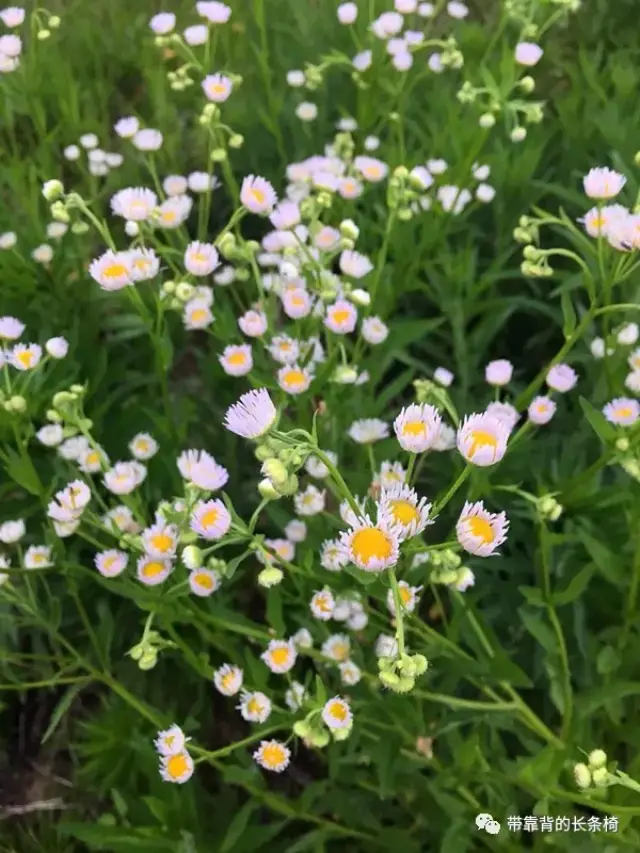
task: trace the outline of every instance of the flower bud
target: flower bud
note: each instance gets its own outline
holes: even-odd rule
[[[298,491],[299,485],[298,477],[294,474],[291,474],[283,484],[277,484],[277,491],[284,496],[289,496],[293,495]]]
[[[56,201],[64,192],[64,187],[61,181],[55,179],[47,181],[43,184],[42,194],[47,201],[52,202]]]
[[[224,162],[227,158],[227,153],[224,149],[220,148],[216,148],[211,151],[210,156],[211,161],[219,163]]]
[[[267,567],[260,572],[257,579],[259,585],[264,588],[270,588],[280,584],[284,577],[284,573],[278,567]]]
[[[140,660],[144,652],[145,647],[141,642],[132,647],[127,654],[130,657],[136,661]]]
[[[411,678],[415,678],[415,667],[411,656],[404,654],[396,664],[397,670],[401,673],[403,677]]]
[[[5,405],[5,407],[11,406],[10,410],[16,413],[22,413],[26,411],[27,405],[26,399],[20,395],[13,395],[10,399]]]
[[[276,500],[282,496],[274,487],[272,482],[267,477],[258,484],[258,491],[261,497],[267,500]]]
[[[311,733],[311,728],[306,720],[301,720],[294,723],[293,730],[294,734],[299,737],[304,739],[308,738]]]
[[[64,205],[61,201],[55,201],[51,206],[50,210],[52,218],[56,221],[65,223],[69,223],[70,217]]]
[[[139,226],[137,222],[130,220],[125,223],[125,232],[128,236],[133,238],[138,236],[139,232]]]
[[[618,439],[615,444],[616,449],[621,452],[625,452],[629,450],[630,444],[628,439],[623,437]]]
[[[233,149],[238,149],[242,147],[244,143],[244,137],[240,134],[232,134],[229,138],[228,143],[229,147]]]
[[[328,732],[324,730],[314,730],[309,735],[308,739],[312,746],[319,748],[323,748],[328,745],[330,740],[330,736]]]
[[[76,221],[71,226],[71,232],[75,235],[80,236],[87,233],[89,230],[89,225],[82,221]]]
[[[156,665],[158,660],[158,653],[156,649],[152,647],[146,648],[138,662],[138,665],[141,670],[146,671],[153,669]]]
[[[514,128],[510,135],[511,141],[515,143],[521,142],[525,139],[527,135],[527,130],[523,127],[519,126]]]
[[[350,300],[357,305],[364,307],[368,307],[371,303],[371,297],[369,293],[363,289],[357,288],[352,290],[350,294]]]
[[[200,548],[194,545],[188,545],[182,552],[182,561],[188,569],[192,570],[202,567],[203,554]]]
[[[192,298],[194,291],[194,286],[187,282],[179,282],[176,286],[175,293],[177,298],[183,302],[187,302]]]
[[[263,462],[261,469],[261,473],[270,480],[276,488],[285,484],[289,477],[289,472],[284,464],[277,459],[272,457]]]
[[[590,770],[585,763],[579,763],[575,765],[573,770],[575,782],[579,788],[586,789],[591,786],[592,779]]]
[[[400,682],[400,677],[391,671],[384,670],[379,673],[379,679],[383,686],[393,690],[395,690]]]
[[[37,34],[37,39],[41,41],[47,40],[51,35],[51,34],[50,30],[46,29],[41,29]]]
[[[171,295],[175,293],[176,287],[176,283],[172,280],[168,280],[163,283],[162,288],[163,293],[168,294],[166,295]]]
[[[596,770],[607,766],[607,756],[605,752],[599,748],[589,753],[588,759],[588,763],[591,770]]]
[[[495,125],[496,121],[495,116],[491,113],[485,113],[480,116],[479,120],[479,124],[481,128],[486,129],[490,129]]]
[[[352,730],[352,726],[347,728],[337,729],[332,730],[332,734],[334,741],[338,742],[346,740],[350,735]]]
[[[355,383],[358,377],[358,371],[354,368],[348,365],[340,365],[335,370],[332,376],[332,381],[338,384],[351,384]]]
[[[61,423],[62,419],[59,413],[52,409],[51,409],[46,412],[46,419],[53,423]]]
[[[423,675],[427,671],[428,667],[428,662],[427,658],[423,655],[419,654],[415,654],[412,659],[415,670],[415,675],[418,676]]]
[[[340,235],[356,242],[360,234],[360,230],[353,220],[349,219],[344,219],[339,226]]]
[[[592,775],[593,782],[596,787],[603,788],[607,787],[608,785],[610,775],[606,767],[603,767],[593,770]]]

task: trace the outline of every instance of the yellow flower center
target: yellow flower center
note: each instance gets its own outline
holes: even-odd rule
[[[304,384],[306,379],[305,374],[300,370],[292,369],[283,374],[283,383],[290,387],[296,387]]]
[[[98,452],[92,451],[87,455],[86,460],[86,464],[93,465],[99,463],[100,460]]]
[[[29,351],[24,351],[17,354],[16,359],[25,367],[31,367],[33,360],[33,353]]]
[[[633,416],[633,409],[629,406],[622,406],[614,410],[615,415],[620,418],[625,418]]]
[[[343,185],[343,189],[347,192],[354,192],[356,189],[356,184],[352,181],[345,181]]]
[[[328,711],[329,715],[338,721],[343,722],[347,720],[348,716],[348,710],[343,703],[339,702],[334,702],[329,705]]]
[[[263,711],[263,707],[258,700],[254,697],[252,697],[247,704],[247,711],[252,714],[259,714]]]
[[[380,177],[381,173],[380,167],[376,165],[366,167],[363,171],[364,175],[369,178],[375,178]]]
[[[280,350],[283,352],[287,352],[291,350],[291,343],[289,342],[281,342],[279,345]]]
[[[279,767],[286,759],[286,755],[281,745],[277,744],[268,744],[262,751],[262,760],[265,765],[271,768]]]
[[[128,271],[125,265],[115,262],[110,264],[103,269],[103,276],[107,278],[119,278],[127,275]]]
[[[418,436],[426,435],[427,431],[427,425],[422,421],[411,421],[405,423],[402,429],[403,435]]]
[[[336,643],[333,647],[332,651],[334,659],[338,661],[344,661],[348,658],[350,649],[349,645],[342,643]]]
[[[143,569],[143,575],[146,577],[156,577],[164,572],[165,567],[161,563],[156,561],[153,561],[146,564]]]
[[[394,520],[403,525],[408,526],[413,522],[419,520],[419,513],[415,506],[408,501],[404,500],[393,500],[389,502]]]
[[[163,211],[161,217],[163,221],[167,223],[171,223],[175,221],[177,217],[176,211],[171,210]]]
[[[207,574],[200,572],[195,575],[195,582],[200,586],[209,591],[214,589],[214,582],[212,578]]]
[[[44,555],[40,554],[34,554],[32,557],[32,561],[37,564],[39,563],[43,563],[46,559]]]
[[[491,544],[495,539],[495,533],[490,523],[486,520],[477,516],[473,516],[465,519],[471,533],[475,537],[481,539],[484,544]]]
[[[481,447],[488,446],[497,451],[498,440],[495,435],[485,430],[478,429],[480,430],[472,430],[470,434],[471,442],[469,449],[469,456],[472,457],[476,454]]]
[[[229,672],[222,676],[221,680],[221,684],[224,689],[231,689],[234,683],[235,679],[235,672]]]
[[[136,448],[139,452],[146,453],[149,449],[149,442],[141,438],[136,444]]]
[[[216,94],[224,94],[226,91],[226,86],[222,83],[216,83],[211,86],[211,90]]]
[[[254,200],[261,204],[265,203],[266,197],[265,192],[255,187],[251,189],[250,193]]]
[[[548,409],[548,404],[544,403],[538,403],[536,407],[536,410],[540,413],[545,413]]]
[[[242,352],[236,352],[228,356],[227,360],[229,365],[236,366],[243,366],[246,362],[246,355]]]
[[[138,258],[133,262],[133,266],[137,269],[144,270],[148,269],[150,267],[150,263],[149,259],[145,258]]]
[[[408,605],[411,601],[413,596],[411,589],[405,586],[399,586],[399,593],[401,600],[404,605]]]
[[[192,312],[191,317],[192,322],[198,322],[202,321],[206,319],[208,315],[206,309],[202,308],[198,308]]]
[[[595,215],[592,220],[592,227],[601,230],[606,226],[606,217],[602,215]]]
[[[216,523],[219,516],[219,511],[215,508],[210,508],[202,515],[201,519],[201,523],[204,528],[208,527]]]
[[[118,558],[114,555],[110,555],[109,557],[105,558],[103,565],[106,570],[110,569],[116,562]]]
[[[271,654],[271,659],[273,663],[278,666],[285,665],[288,661],[290,656],[290,652],[289,648],[285,647],[281,647],[272,650],[270,654]]]
[[[166,765],[166,770],[169,776],[173,779],[179,779],[187,773],[189,772],[189,765],[186,757],[184,753],[179,753],[169,759]]]
[[[199,252],[197,252],[192,255],[192,260],[200,263],[205,262],[208,260],[207,255],[204,255],[206,254]]]
[[[174,543],[174,541],[172,537],[165,533],[160,533],[152,536],[150,542],[155,549],[164,553],[170,550]]]
[[[322,612],[330,612],[331,609],[329,601],[327,596],[321,595],[316,598],[316,608]]]
[[[352,552],[359,561],[366,563],[372,559],[385,560],[391,557],[393,548],[390,540],[384,532],[378,528],[374,527],[365,527],[358,531],[354,536],[352,542]]]
[[[346,322],[351,318],[351,313],[346,309],[338,309],[333,311],[332,318],[337,324],[341,324]]]

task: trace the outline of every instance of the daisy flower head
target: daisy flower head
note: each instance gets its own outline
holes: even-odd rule
[[[111,209],[114,214],[127,220],[136,222],[145,221],[149,219],[158,202],[157,194],[149,189],[138,187],[134,188],[126,188],[115,193],[110,202]]]
[[[0,234],[0,250],[8,250],[14,247],[17,243],[17,236],[15,232],[5,232]]]
[[[189,481],[199,488],[207,492],[219,490],[225,486],[229,479],[229,475],[227,469],[217,463],[213,457],[206,451],[199,451],[197,457],[192,460],[189,471]]]
[[[270,220],[273,226],[278,230],[289,230],[300,224],[301,220],[301,212],[298,204],[291,201],[285,200],[280,202],[270,215]]]
[[[485,378],[487,383],[496,387],[501,387],[508,384],[511,380],[513,372],[513,364],[509,361],[505,359],[498,359],[488,363],[485,369]]]
[[[47,424],[39,429],[36,434],[38,441],[45,446],[52,447],[58,446],[63,441],[63,427],[59,424]]]
[[[149,280],[153,278],[158,274],[160,267],[160,259],[153,249],[142,248],[133,250],[129,254],[129,258],[132,281],[136,282]]]
[[[133,137],[139,129],[139,120],[135,117],[127,116],[119,119],[114,126],[114,131],[119,137],[127,139]]]
[[[22,7],[10,6],[0,11],[0,19],[7,28],[14,28],[19,26],[24,22],[25,16],[25,11]]]
[[[137,130],[132,139],[133,145],[139,150],[145,152],[151,152],[159,150],[162,146],[163,142],[163,135],[159,130],[150,128]]]
[[[501,544],[506,541],[509,524],[506,514],[503,512],[496,514],[486,510],[482,501],[474,503],[466,502],[456,525],[456,533],[458,541],[466,551],[477,556],[486,557],[491,556]]]
[[[224,350],[222,354],[218,359],[224,371],[227,375],[237,377],[246,375],[252,370],[253,366],[252,350],[250,345],[229,345]]]
[[[104,291],[116,291],[132,284],[133,280],[129,253],[115,252],[109,250],[100,257],[92,261],[89,270],[90,275],[100,286]]]
[[[340,299],[327,307],[324,321],[324,325],[331,331],[337,334],[349,334],[355,330],[357,319],[357,310],[351,302],[343,299]]]
[[[53,249],[49,244],[41,244],[32,251],[31,256],[34,261],[45,265],[51,262],[54,254]]]
[[[603,411],[605,417],[609,422],[618,426],[626,427],[631,426],[637,422],[640,415],[640,404],[637,400],[630,398],[616,398],[604,406]]]
[[[24,331],[26,327],[17,317],[12,317],[7,316],[3,317],[0,317],[0,341],[17,341]]]
[[[200,16],[205,18],[210,22],[216,24],[226,23],[229,19],[231,15],[231,8],[227,5],[219,0],[199,0],[196,4],[196,11]]]
[[[187,246],[184,257],[184,262],[186,270],[193,275],[200,277],[210,275],[219,264],[219,256],[215,247],[211,244],[194,241]]]
[[[468,15],[469,11],[468,7],[463,3],[458,0],[452,0],[447,5],[446,10],[450,17],[457,19],[464,19]]]
[[[153,744],[160,755],[167,756],[175,755],[183,751],[188,740],[182,730],[177,724],[173,724],[167,730],[159,731]]]
[[[373,265],[367,256],[353,250],[344,250],[341,254],[339,260],[339,265],[340,269],[343,274],[352,278],[359,279],[364,277],[373,270]]]
[[[310,483],[305,490],[299,493],[294,496],[294,504],[296,512],[299,515],[308,517],[323,512],[325,508],[326,493]]]
[[[334,634],[327,638],[322,647],[322,654],[326,657],[337,662],[343,662],[348,660],[351,652],[351,642],[350,637],[346,634]]]
[[[321,621],[329,621],[333,615],[335,607],[335,600],[333,595],[330,590],[325,588],[324,590],[316,591],[312,597],[309,605],[312,615],[317,619]]]
[[[633,370],[640,370],[640,347],[633,352],[629,355],[628,360],[629,367]]]
[[[270,699],[263,693],[258,691],[252,692],[243,691],[238,708],[242,716],[247,722],[258,723],[264,723],[271,714],[272,706]]]
[[[515,407],[511,403],[495,401],[487,406],[485,413],[504,422],[511,433],[520,417],[520,415]]]
[[[340,571],[348,564],[349,560],[348,555],[338,540],[325,540],[321,547],[320,562],[322,567],[329,571],[336,572]]]
[[[633,370],[626,376],[625,381],[625,385],[631,392],[636,394],[640,394],[640,370]]]
[[[626,182],[626,178],[621,174],[611,169],[604,167],[597,167],[591,169],[583,179],[583,186],[585,194],[590,198],[599,199],[609,199],[617,196],[624,186]]]
[[[183,323],[186,330],[197,330],[209,327],[214,321],[214,317],[210,307],[210,302],[206,299],[197,297],[189,301],[185,304],[183,315]]]
[[[266,179],[258,176],[250,175],[243,179],[240,195],[240,200],[243,206],[248,210],[253,213],[264,215],[271,213],[278,201],[276,193],[272,185]]]
[[[519,64],[528,67],[536,66],[543,54],[543,50],[537,44],[528,42],[522,42],[517,44],[515,50],[515,61]]]
[[[312,379],[312,374],[308,367],[301,367],[296,364],[284,365],[277,373],[277,380],[280,387],[289,394],[296,395],[304,393],[310,386]]]
[[[394,430],[399,443],[403,449],[413,453],[421,453],[433,446],[442,424],[442,420],[436,408],[428,404],[412,404],[402,409],[394,422]]]
[[[235,695],[241,690],[243,683],[243,670],[234,665],[224,663],[221,667],[214,671],[213,678],[214,685],[221,694],[229,697]]]
[[[173,566],[171,560],[167,559],[160,559],[147,555],[142,555],[137,562],[137,576],[139,581],[148,586],[153,586],[158,585],[164,582],[172,572]]]
[[[307,696],[307,692],[304,686],[297,681],[293,681],[290,687],[285,694],[285,703],[289,709],[293,712],[300,710]]]
[[[60,359],[67,356],[69,349],[69,344],[65,337],[57,336],[47,340],[45,344],[45,348],[48,354],[53,358]]]
[[[24,565],[26,569],[44,568],[51,567],[53,564],[51,560],[51,547],[47,546],[30,546],[27,550],[24,556]]]
[[[329,474],[329,469],[316,455],[310,455],[305,464],[305,469],[310,476],[316,479],[325,479]],[[334,465],[337,463],[337,454],[331,451],[324,451],[325,455],[332,461]]]
[[[126,569],[128,561],[128,554],[118,549],[109,549],[95,554],[94,561],[97,570],[103,577],[110,578],[118,576]]]
[[[302,287],[287,290],[282,295],[281,299],[284,312],[291,319],[300,319],[309,315],[313,306],[312,298],[308,291]]]
[[[629,210],[620,204],[614,204],[601,207],[594,207],[590,209],[580,221],[583,223],[586,231],[591,237],[598,237],[603,236],[608,237],[610,233],[617,232],[622,228],[624,230],[630,215]]]
[[[398,644],[396,638],[389,635],[381,634],[376,638],[375,649],[376,657],[383,657],[396,658],[398,654]]]
[[[640,334],[640,330],[637,323],[627,323],[617,332],[616,339],[619,344],[627,346],[631,346],[636,343]]]
[[[212,75],[207,75],[202,82],[202,88],[207,99],[214,103],[221,103],[226,101],[231,94],[233,88],[233,84],[231,79],[225,75],[217,73]]]
[[[369,517],[357,518],[350,530],[341,535],[341,541],[351,562],[362,570],[372,572],[379,572],[397,563],[399,556],[399,549],[400,539],[398,530],[385,520],[374,524]]]
[[[404,484],[406,481],[407,472],[400,462],[383,461],[379,471],[375,476],[372,485],[375,489],[391,489],[397,486]]]
[[[280,335],[274,337],[268,347],[270,355],[278,362],[282,364],[293,364],[298,358],[300,354],[300,347],[298,341],[286,335]]]
[[[485,412],[484,414],[473,414],[465,418],[457,432],[457,448],[467,462],[482,467],[494,465],[505,456],[510,431],[505,422]]]
[[[550,368],[546,376],[546,383],[548,387],[560,393],[564,393],[569,391],[574,388],[578,381],[578,377],[575,371],[567,364],[557,364]]]
[[[378,519],[397,529],[398,538],[402,541],[420,534],[430,522],[429,517],[431,505],[426,498],[419,498],[414,489],[407,485],[400,484],[387,489],[382,490],[378,505]]]
[[[297,656],[297,650],[292,640],[271,640],[266,650],[261,656],[262,659],[273,673],[281,674],[289,672],[295,664]]]
[[[152,17],[149,22],[149,26],[156,35],[165,35],[169,33],[175,28],[176,18],[175,14],[167,12],[161,12]]]
[[[389,437],[389,426],[386,422],[376,418],[370,419],[362,419],[354,421],[348,429],[348,434],[350,438],[360,444],[371,444]]]
[[[364,319],[362,323],[362,335],[365,341],[372,345],[378,345],[384,342],[388,336],[389,332],[388,328],[378,316],[371,316]]]
[[[405,581],[398,581],[399,595],[403,611],[410,613],[414,612],[420,594],[423,588],[422,586],[415,587],[410,585]],[[387,606],[391,614],[395,617],[396,613],[395,602],[393,594],[393,590],[389,589],[387,595]]]
[[[330,226],[324,226],[313,236],[313,243],[316,248],[324,252],[330,252],[337,248],[341,238],[340,232],[336,229]]]
[[[271,399],[267,389],[252,390],[241,396],[239,400],[228,409],[225,416],[224,425],[226,429],[244,438],[255,439],[262,437],[274,426],[277,416],[277,411]]]
[[[231,516],[225,505],[220,499],[205,501],[199,501],[194,507],[190,522],[190,528],[202,538],[212,541],[219,540],[229,531],[231,524]]]
[[[302,628],[295,632],[295,633],[291,638],[297,649],[308,649],[313,647],[313,639],[307,628]]]
[[[352,724],[352,713],[348,703],[342,697],[337,696],[327,701],[321,712],[322,719],[328,728],[333,730],[342,729],[349,729]]]
[[[553,417],[557,407],[556,403],[549,397],[545,396],[536,396],[528,408],[528,417],[531,422],[537,425],[546,425]]]
[[[338,192],[343,199],[355,199],[362,195],[363,191],[363,185],[359,180],[352,176],[346,176],[341,178],[338,187]]]
[[[349,25],[355,22],[358,14],[357,6],[355,2],[342,2],[337,9],[337,16],[340,23],[344,25]]]
[[[142,432],[135,435],[128,445],[131,453],[137,460],[145,461],[151,458],[158,452],[159,446],[156,440],[148,433]]]
[[[161,757],[160,773],[163,780],[172,783],[182,784],[188,781],[194,773],[194,764],[193,760],[187,751],[184,750],[175,754]]]
[[[307,534],[307,525],[301,520],[297,519],[293,519],[285,526],[284,531],[286,538],[293,543],[299,543],[305,541]]]
[[[275,740],[265,740],[260,743],[259,747],[253,754],[254,760],[262,767],[266,770],[279,773],[284,771],[289,764],[291,753],[289,748],[284,744]]]
[[[387,176],[389,169],[386,163],[378,159],[369,156],[361,155],[354,158],[354,167],[367,182],[376,183],[382,181]]]
[[[58,449],[58,454],[64,459],[79,462],[83,455],[90,446],[88,441],[85,436],[78,435],[65,440],[61,443]]]
[[[103,483],[108,490],[114,494],[130,494],[143,482],[146,477],[146,469],[144,465],[137,461],[121,462],[115,463],[111,469],[105,472],[103,479]]]
[[[48,510],[48,516],[56,520],[64,522],[74,520],[79,518],[90,501],[91,497],[91,492],[88,486],[82,480],[74,480],[66,487],[55,494],[55,499],[49,503]]]
[[[42,354],[42,348],[37,344],[17,344],[9,351],[7,360],[14,368],[20,371],[25,371],[33,369],[39,364]]]
[[[433,377],[436,382],[444,387],[449,387],[452,383],[455,377],[453,373],[447,369],[443,367],[438,367],[434,372]]]
[[[158,227],[169,229],[173,229],[177,228],[187,220],[193,206],[193,202],[190,196],[182,194],[175,194],[164,201],[156,210],[154,216],[154,221]]]
[[[166,195],[170,197],[179,196],[186,193],[188,186],[187,178],[182,175],[168,175],[163,181],[163,189]]]
[[[109,460],[102,448],[94,447],[88,447],[81,455],[78,461],[79,468],[84,473],[96,473],[103,469],[109,467]]]
[[[362,673],[359,667],[352,661],[348,660],[341,663],[338,666],[341,682],[346,686],[354,686],[359,683],[362,677]]]
[[[269,550],[268,552],[258,551],[256,556],[260,561],[270,565],[274,563],[278,563],[278,558],[289,562],[293,560],[295,556],[295,547],[294,543],[286,539],[272,539],[266,538],[263,543]]]
[[[189,573],[188,581],[191,592],[198,597],[207,597],[216,592],[220,585],[220,578],[218,573],[213,570],[203,568],[199,568]]]
[[[141,529],[128,506],[123,505],[114,507],[104,514],[102,521],[105,527],[112,531],[116,534],[121,533],[139,533]]]

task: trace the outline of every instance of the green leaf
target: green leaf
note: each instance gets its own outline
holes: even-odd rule
[[[285,625],[283,616],[282,597],[280,586],[276,586],[267,592],[267,601],[266,616],[268,622],[278,635],[283,635],[285,631]]]
[[[546,603],[543,597],[542,591],[538,587],[524,586],[519,586],[518,589],[523,595],[527,599],[527,603],[540,607],[546,607]]]
[[[41,740],[41,744],[45,744],[52,735],[60,723],[64,716],[69,710],[73,702],[81,690],[86,686],[86,682],[82,681],[70,686],[57,704],[53,712],[48,726]]]
[[[237,843],[241,838],[253,813],[259,806],[259,802],[249,800],[234,816],[229,825],[221,846],[219,849],[220,853],[232,853],[236,847]]]
[[[4,467],[8,475],[12,480],[31,494],[35,496],[40,496],[43,492],[43,487],[36,470],[30,458],[27,453],[21,454],[10,448],[5,448],[4,455],[6,460]]]
[[[583,593],[595,571],[595,564],[590,563],[585,566],[572,578],[567,586],[564,590],[552,594],[552,604],[556,606],[560,606],[571,603]]]
[[[620,682],[603,686],[584,692],[576,697],[576,711],[579,718],[590,718],[592,714],[609,702],[623,699],[629,696],[636,696],[640,695],[640,682]]]
[[[608,445],[615,441],[617,434],[613,425],[608,422],[602,413],[593,407],[589,401],[580,396],[579,401],[584,413],[593,429],[601,440]]]
[[[347,565],[345,568],[345,572],[349,574],[364,585],[370,585],[376,582],[378,578],[374,572],[366,572],[353,565]]]
[[[547,624],[538,612],[529,611],[521,607],[518,611],[521,621],[526,629],[548,653],[555,655],[557,652],[557,644],[555,636],[552,630]]]
[[[576,312],[573,306],[571,295],[568,291],[564,291],[561,296],[561,305],[563,317],[563,332],[565,339],[569,338],[575,329],[577,324]]]
[[[158,828],[138,829],[131,827],[121,828],[98,825],[70,823],[59,825],[58,831],[86,844],[91,850],[106,851],[113,853],[175,853],[176,842],[170,839]]]
[[[316,701],[318,705],[322,705],[326,704],[327,700],[327,693],[324,684],[320,675],[316,675],[315,680],[315,685]]]
[[[608,675],[616,671],[620,665],[621,661],[620,657],[617,651],[614,647],[607,645],[602,648],[598,654],[596,660],[596,666],[597,670],[600,675]]]

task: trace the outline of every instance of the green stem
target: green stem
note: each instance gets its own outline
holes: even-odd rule
[[[471,465],[467,465],[462,471],[443,497],[437,501],[432,511],[431,516],[433,518],[439,514],[452,498],[458,490],[464,483],[470,474],[472,469]]]
[[[396,638],[398,645],[398,654],[400,658],[405,654],[404,621],[403,616],[403,606],[400,594],[399,586],[394,568],[388,568],[387,573],[392,591],[394,603],[396,627]]]

